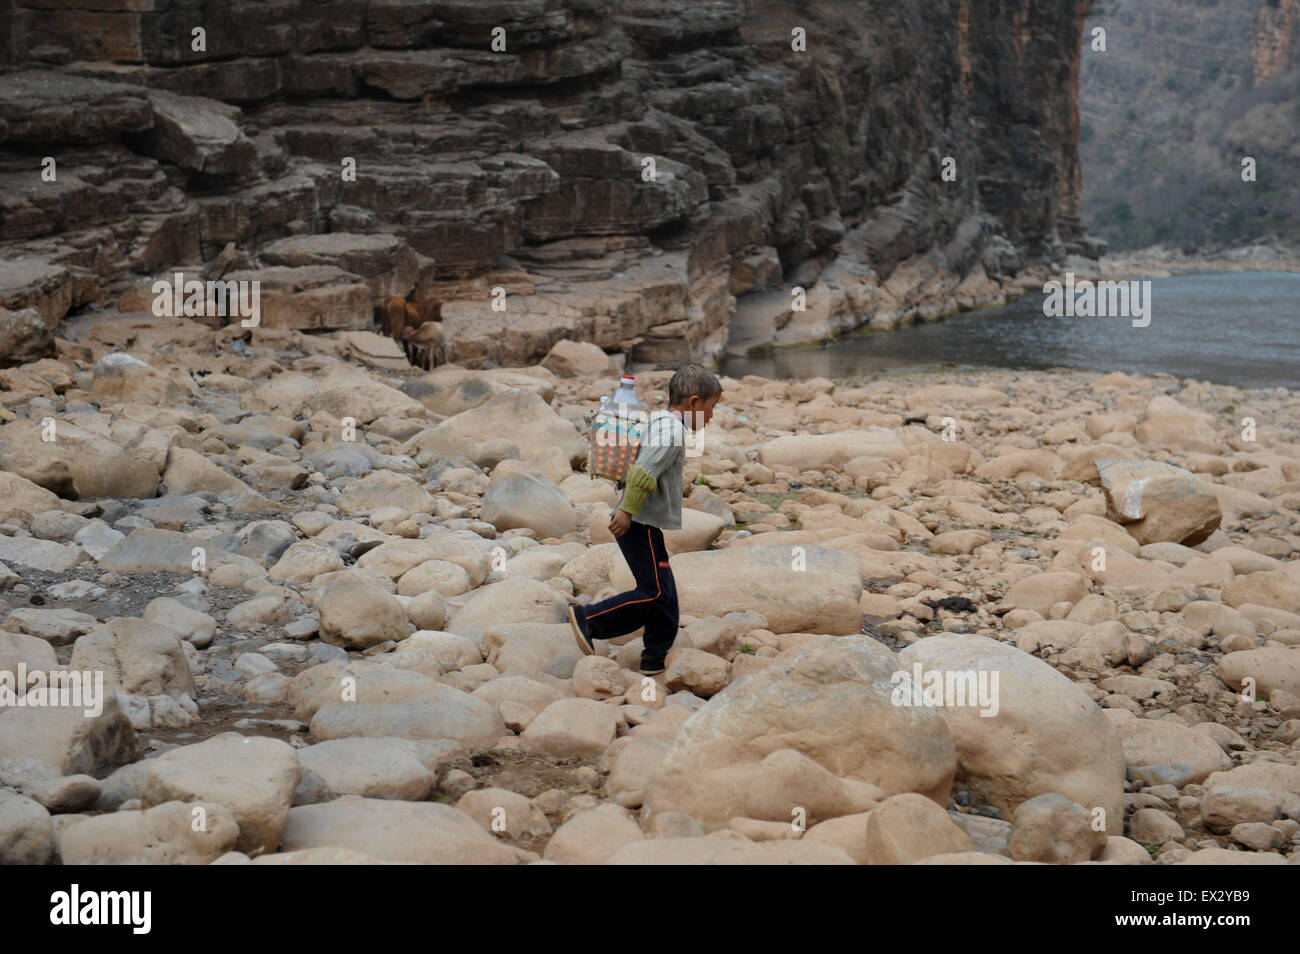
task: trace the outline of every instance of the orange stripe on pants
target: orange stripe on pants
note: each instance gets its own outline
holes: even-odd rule
[[[632,600],[614,607],[610,607],[598,613],[585,617],[588,620],[617,609],[643,602],[651,602],[660,598],[662,590],[657,571],[658,567],[657,557],[654,553],[652,538],[648,525],[646,529],[648,543],[655,568],[655,578],[657,590],[654,596],[637,600]]]

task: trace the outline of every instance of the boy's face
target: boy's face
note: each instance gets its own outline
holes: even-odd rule
[[[721,392],[705,399],[698,395],[693,395],[686,399],[681,408],[684,422],[692,431],[700,430],[708,425],[712,417],[714,409],[719,402],[722,395]]]

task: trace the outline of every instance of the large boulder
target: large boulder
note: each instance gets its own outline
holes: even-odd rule
[[[529,798],[509,790],[500,788],[487,788],[468,792],[456,804],[456,809],[471,816],[487,831],[499,832],[512,839],[544,838],[552,834],[553,828],[546,816],[538,806]]]
[[[1011,609],[1030,609],[1046,617],[1051,606],[1059,602],[1076,603],[1088,593],[1087,581],[1077,572],[1046,572],[1033,575],[1021,580],[1009,588],[1002,602],[1002,606]]]
[[[235,848],[240,828],[229,809],[217,803],[172,801],[143,811],[121,811],[90,818],[74,823],[64,831],[59,839],[60,854],[65,865],[111,864],[208,864]]]
[[[0,261],[0,306],[12,310],[35,309],[47,328],[53,330],[72,305],[79,278],[65,265],[54,264],[44,257],[7,254]],[[64,81],[65,77],[54,73],[40,74],[28,73],[17,76],[42,77],[33,85],[21,90],[14,74],[6,76],[4,85],[0,87],[0,112],[6,113],[8,141],[16,141],[15,125],[14,107],[27,117],[44,119],[44,109],[35,109],[30,93]],[[76,129],[86,123],[85,109],[72,124]]]
[[[350,362],[371,368],[389,371],[404,371],[412,368],[402,344],[390,336],[367,331],[336,332],[341,352]],[[423,326],[428,329],[438,329],[437,324]],[[414,429],[418,429],[418,425],[412,425]]]
[[[8,521],[14,518],[23,518],[47,511],[62,509],[62,502],[56,494],[17,474],[0,471],[0,521]]]
[[[999,480],[1013,480],[1017,479],[1032,480],[1038,479],[1055,480],[1060,473],[1063,465],[1061,459],[1051,451],[1041,448],[1009,451],[990,459],[977,467],[975,473],[977,477]]]
[[[341,556],[335,548],[313,540],[295,542],[289,546],[270,569],[269,578],[272,582],[300,584],[310,583],[316,576],[343,570],[345,566]]]
[[[356,567],[381,574],[395,580],[399,579],[410,570],[430,561],[441,561],[454,564],[464,569],[473,588],[481,586],[491,571],[490,552],[481,539],[473,534],[466,536],[449,532],[438,532],[420,539],[401,539],[383,543],[367,552],[357,560]]]
[[[188,726],[197,720],[196,688],[180,636],[171,629],[146,620],[129,617],[115,617],[75,641],[69,664],[71,670],[103,673],[105,692],[114,692],[137,728]]]
[[[300,671],[289,683],[286,701],[298,719],[308,722],[323,707],[332,703],[347,705],[381,705],[405,701],[418,701],[431,698],[437,691],[437,679],[428,675],[363,659],[335,659]]]
[[[94,366],[90,391],[106,403],[143,404],[155,406],[173,406],[186,400],[188,391],[172,378],[143,361],[127,353],[115,352],[103,356]]]
[[[373,325],[373,298],[370,286],[359,277],[333,265],[305,265],[296,267],[282,266],[232,271],[222,276],[225,282],[259,282],[260,295],[258,321],[260,327],[274,329],[367,330]]]
[[[19,684],[18,678],[20,664],[29,672],[36,671],[50,672],[58,668],[58,661],[54,650],[47,639],[17,631],[0,630],[0,672],[8,672],[14,680],[9,686],[16,697],[25,694],[27,686]],[[11,622],[7,620],[5,626],[13,630]]]
[[[382,507],[398,507],[410,513],[433,513],[436,501],[427,490],[410,477],[381,469],[348,484],[337,499],[337,505],[344,514],[365,514]]]
[[[1281,610],[1290,613],[1300,613],[1300,578],[1280,570],[1266,570],[1253,572],[1233,580],[1222,588],[1223,602],[1234,608],[1249,604]]]
[[[612,800],[623,807],[638,808],[643,802],[645,785],[658,764],[671,748],[671,744],[659,738],[631,738],[613,756],[608,782],[608,790]]]
[[[0,367],[8,367],[35,361],[45,357],[53,357],[56,353],[54,338],[51,327],[35,308],[23,308],[16,311],[0,306]]]
[[[185,575],[207,573],[223,566],[233,566],[252,576],[261,576],[265,571],[255,560],[220,549],[207,540],[174,531],[149,528],[135,529],[122,540],[116,542],[99,560],[100,570],[122,573],[150,573],[167,572]]]
[[[1300,697],[1300,647],[1267,646],[1263,648],[1226,653],[1218,662],[1218,673],[1225,683],[1237,691],[1242,689],[1246,679],[1253,679],[1256,694],[1266,699],[1279,689]]]
[[[209,645],[216,634],[217,621],[207,614],[192,609],[176,600],[165,597],[160,597],[151,601],[144,610],[143,618],[173,630],[184,640],[199,648],[204,648]]]
[[[948,673],[985,674],[993,697],[995,707],[976,705],[945,705],[938,709],[956,741],[958,764],[955,785],[971,792],[974,800],[995,806],[1009,817],[1022,802],[1049,791],[1063,794],[1089,809],[1104,808],[1108,832],[1122,835],[1125,758],[1121,741],[1110,721],[1080,688],[1048,664],[1012,646],[981,636],[932,636],[912,644],[899,654],[900,668],[912,675],[920,664],[923,686],[928,684],[928,673]]]
[[[1135,430],[1135,436],[1142,444],[1158,448],[1208,454],[1221,454],[1225,449],[1225,432],[1210,415],[1195,412],[1180,407],[1174,413],[1160,413],[1149,415]]]
[[[590,449],[571,423],[554,412],[537,393],[524,390],[509,390],[496,395],[477,407],[456,415],[413,437],[403,448],[403,452],[413,457],[423,466],[440,459],[465,456],[480,466],[490,467],[502,460],[514,458],[532,463],[557,482],[568,475],[568,468],[581,462]]]
[[[1219,527],[1222,517],[1220,505],[1210,486],[1185,469],[1159,462],[1097,458],[1096,464],[1108,505],[1108,515],[1122,525],[1140,544],[1171,542],[1194,546],[1206,540]]]
[[[66,775],[99,773],[131,761],[137,757],[138,741],[135,728],[112,692],[106,691],[101,712],[93,714],[80,707],[0,707],[0,781],[59,778]]]
[[[736,683],[704,705],[682,725],[674,745],[652,773],[645,789],[645,804],[650,814],[674,811],[689,814],[709,830],[727,827],[731,818],[745,815],[747,795],[766,754],[782,749],[795,749],[840,778],[871,783],[887,794],[917,792],[945,805],[956,768],[956,749],[943,719],[931,709],[894,705],[890,678],[899,667],[898,658],[872,638],[858,636],[815,641],[796,653]]]
[[[683,552],[708,550],[728,524],[720,516],[685,507],[682,511],[682,527],[676,530],[664,531],[665,545],[670,555]],[[596,540],[593,535],[592,542],[604,542]]]
[[[575,661],[582,655],[574,641],[570,625],[565,622],[554,624],[528,623],[511,623],[489,626],[483,630],[482,643],[487,662],[503,673],[541,673],[553,664],[565,658]]]
[[[609,802],[574,815],[557,829],[545,848],[544,859],[559,864],[597,865],[606,863],[615,852],[627,845],[642,841],[645,837],[634,818],[627,810]]]
[[[854,816],[878,806],[884,797],[883,791],[870,783],[837,777],[818,762],[794,749],[779,749],[765,756],[750,780],[745,797],[745,817],[788,824],[798,821],[805,825],[815,825],[826,819]],[[937,807],[934,803],[923,796],[915,795]]]
[[[260,496],[242,480],[224,470],[196,451],[180,447],[174,447],[169,450],[162,480],[166,493],[180,495],[206,491],[214,493],[224,500],[228,499],[237,506],[243,498]]]
[[[444,626],[445,631],[470,638],[481,645],[487,629],[503,624],[528,622],[553,624],[567,621],[567,604],[560,594],[541,581],[530,579],[507,579],[480,588],[465,596],[463,603]]]
[[[73,546],[67,546],[48,540],[43,540],[30,537],[11,537],[0,534],[0,557],[5,563],[47,572],[61,572],[70,570],[88,561],[88,555],[82,550]]]
[[[317,393],[311,397],[310,406],[342,421],[349,418],[359,425],[366,425],[382,417],[420,420],[427,419],[428,413],[417,401],[393,387],[374,379],[363,369],[346,362],[341,362],[329,366],[316,377]],[[367,292],[367,316],[363,328],[370,328],[369,297]]]
[[[0,788],[0,865],[42,865],[48,863],[53,852],[53,828],[49,811],[37,801]]]
[[[239,826],[237,849],[246,853],[273,851],[278,847],[301,773],[295,750],[285,742],[265,737],[245,737],[233,732],[225,732],[199,743],[176,748],[146,762],[141,797],[146,808],[173,801],[218,803],[229,809]]]
[[[20,607],[10,612],[3,622],[4,629],[13,634],[26,634],[38,637],[56,645],[71,643],[77,638],[93,630],[99,624],[95,617],[69,609],[45,609],[33,607]],[[51,664],[48,669],[56,668]]]
[[[1254,822],[1270,823],[1284,817],[1294,819],[1300,816],[1300,766],[1269,762],[1255,762],[1212,774],[1204,782],[1205,791],[1201,804],[1201,816],[1206,828],[1215,833],[1228,833],[1235,825]]]
[[[12,472],[66,499],[110,497],[149,498],[155,495],[159,483],[160,469],[156,463],[133,456],[108,438],[64,420],[53,421],[52,440],[43,440],[43,434],[51,434],[39,420],[17,420],[0,427],[0,469]]]
[[[241,404],[244,410],[256,414],[275,414],[296,419],[319,392],[319,386],[312,378],[300,373],[285,371],[245,392],[241,395]]]
[[[483,498],[481,519],[494,525],[498,531],[525,528],[535,531],[540,538],[561,537],[578,528],[579,515],[554,481],[538,470],[520,461],[506,460],[496,466]]]
[[[421,758],[420,742],[402,739],[368,738],[344,738],[321,742],[299,750],[298,755],[303,774],[294,804],[324,801],[343,795],[357,795],[369,798],[388,798],[411,801],[424,801],[436,784],[437,778]],[[312,797],[305,801],[308,791]]]
[[[1093,814],[1081,805],[1058,793],[1043,793],[1022,803],[1013,814],[1008,849],[1013,860],[1054,864],[1072,864],[1086,862],[1100,855],[1106,848],[1109,835],[1095,823]]]
[[[516,389],[531,391],[539,395],[544,402],[549,402],[554,394],[554,380],[507,368],[484,370],[471,370],[455,365],[445,365],[418,377],[408,378],[401,386],[402,392],[417,400],[430,411],[446,417],[451,417],[479,406],[497,395]]]
[[[599,756],[615,737],[618,725],[618,713],[614,707],[591,699],[561,699],[551,703],[536,716],[522,734],[519,741],[524,750],[561,758],[580,756]]]
[[[772,633],[859,634],[862,620],[859,604],[862,588],[859,559],[850,554],[822,546],[749,546],[675,554],[669,560],[677,584],[681,613],[700,617],[752,610],[764,616]],[[615,558],[611,575],[612,584],[621,591],[635,589],[635,582],[625,562]]]
[[[381,699],[373,702],[351,701],[332,701],[320,707],[311,720],[310,729],[313,739],[326,740],[352,737],[389,737],[417,740],[452,739],[462,743],[472,750],[488,749],[509,733],[500,715],[492,705],[467,693],[426,679],[428,687],[412,698]]]
[[[1211,736],[1175,722],[1160,720],[1122,717],[1114,724],[1121,739],[1127,765],[1127,777],[1134,783],[1150,786],[1170,784],[1178,788],[1194,783],[1202,783],[1211,773],[1225,771],[1232,767],[1231,761]]]
[[[392,657],[385,657],[383,661],[404,666],[398,661],[403,657],[411,658],[411,668],[435,677],[443,673],[483,663],[482,651],[473,640],[438,630],[426,629],[414,633],[401,643]]]
[[[363,650],[382,642],[404,639],[410,631],[406,613],[398,599],[377,585],[361,579],[342,581],[328,587],[318,603],[320,618],[319,633],[325,642],[355,650]]]
[[[598,346],[589,342],[578,342],[567,339],[562,339],[555,343],[540,364],[559,377],[566,378],[603,375],[609,370],[610,362],[609,356]]]
[[[137,151],[166,161],[189,171],[211,176],[247,176],[255,170],[258,162],[258,150],[237,124],[241,114],[238,108],[207,97],[185,96],[159,89],[150,89],[148,93],[154,121],[153,126],[133,141]]]
[[[419,278],[419,264],[417,256],[405,240],[390,234],[367,234],[343,232],[291,236],[268,243],[259,250],[259,257],[266,265],[295,267],[311,265],[335,266],[367,280],[374,298],[393,296],[406,297],[414,288]]]
[[[329,846],[359,851],[389,862],[444,865],[515,864],[526,859],[519,850],[500,842],[468,814],[450,806],[433,802],[409,802],[346,796],[326,803],[296,807],[290,811],[282,843],[285,852]]]
[[[869,813],[866,820],[865,848],[868,863],[878,865],[910,864],[932,856],[973,850],[970,836],[952,821],[945,810],[932,801],[914,793],[902,793],[891,797]]]

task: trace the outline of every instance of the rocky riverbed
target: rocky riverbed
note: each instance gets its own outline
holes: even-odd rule
[[[85,321],[51,357],[0,372],[0,671],[102,673],[102,712],[15,703],[0,709],[0,863],[351,863],[1296,863],[1300,848],[1300,395],[1100,372],[946,372],[854,381],[729,379],[715,420],[689,454],[683,530],[669,534],[683,625],[663,676],[640,677],[636,634],[583,658],[566,624],[566,606],[623,590],[631,578],[605,528],[616,492],[583,474],[583,424],[622,367],[593,345],[559,342],[539,367],[414,371],[389,340],[364,332],[213,329],[174,318]],[[954,706],[899,674],[970,673],[993,692]],[[667,371],[637,375],[642,400],[661,406]]]

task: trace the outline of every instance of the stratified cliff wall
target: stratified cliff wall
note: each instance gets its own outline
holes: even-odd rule
[[[49,322],[81,307],[143,309],[142,282],[181,268],[207,276],[259,277],[281,298],[268,323],[323,329],[368,327],[370,302],[384,293],[442,301],[449,357],[472,365],[536,360],[559,338],[578,338],[660,365],[719,356],[733,322],[749,321],[759,337],[800,340],[1000,300],[1009,287],[1088,244],[1080,234],[1077,77],[1081,28],[1090,0],[867,0],[863,2],[707,2],[703,0],[248,0],[0,0],[0,178],[0,307],[36,307]]]

